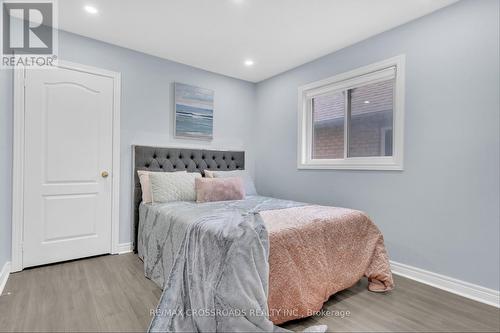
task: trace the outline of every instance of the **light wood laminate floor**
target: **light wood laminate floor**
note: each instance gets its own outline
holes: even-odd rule
[[[150,310],[155,308],[162,291],[143,275],[143,264],[134,253],[125,255],[103,256],[34,268],[11,274],[0,300],[0,331],[145,331],[151,319]],[[500,310],[405,278],[395,276],[396,290],[383,294],[372,293],[366,290],[366,281],[361,281],[351,288],[332,296],[323,308],[332,312],[282,325],[297,332],[312,324],[327,324],[330,331],[455,331],[459,332],[474,331],[500,331]]]

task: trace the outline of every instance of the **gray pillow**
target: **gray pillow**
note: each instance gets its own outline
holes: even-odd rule
[[[253,181],[249,173],[245,170],[220,171],[205,170],[204,173],[207,178],[222,178],[235,177],[239,177],[243,179],[244,186],[246,195],[252,196],[253,195],[258,195]]]

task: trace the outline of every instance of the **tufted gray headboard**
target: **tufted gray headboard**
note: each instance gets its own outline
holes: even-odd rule
[[[137,170],[144,170],[162,172],[170,172],[186,170],[189,172],[198,172],[202,173],[204,169],[213,170],[229,170],[244,169],[245,155],[244,151],[225,151],[207,150],[183,148],[156,147],[148,146],[136,146],[132,146],[133,166],[133,209],[132,213],[134,230],[134,249],[136,252],[137,242],[137,237],[139,218],[139,206],[142,199],[142,193]]]

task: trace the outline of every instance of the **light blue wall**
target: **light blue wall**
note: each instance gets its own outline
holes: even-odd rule
[[[0,271],[5,263],[10,260],[11,246],[11,189],[12,183],[11,179],[12,169],[12,81],[12,70],[0,70],[0,181]]]
[[[482,0],[462,2],[302,66],[258,84],[257,92],[258,102],[257,133],[258,141],[256,177],[258,190],[263,194],[323,204],[350,207],[366,211],[383,231],[390,256],[393,260],[499,290],[499,223],[500,217],[499,140],[499,1]],[[312,170],[297,170],[297,87],[302,85],[400,54],[406,54],[406,91],[405,168],[404,172]]]
[[[131,241],[131,144],[147,144],[163,146],[176,145],[200,147],[246,150],[246,166],[252,173],[254,162],[253,149],[249,145],[252,134],[255,104],[255,84],[204,71],[195,68],[65,32],[59,32],[59,58],[64,60],[121,72],[121,166],[120,189],[120,242],[125,243]],[[173,81],[183,82],[215,90],[214,139],[211,143],[202,141],[173,139],[172,130]],[[1,141],[0,172],[3,178],[0,184],[0,269],[10,257],[11,237],[11,204],[12,132],[12,121],[11,96],[12,82],[11,71],[0,70],[1,133]]]
[[[171,109],[173,80],[215,89],[216,104],[213,148],[241,148],[247,150],[248,169],[255,172],[258,189],[262,194],[311,202],[356,208],[368,212],[383,231],[390,254],[393,260],[499,290],[499,203],[500,199],[499,78],[499,2],[495,0],[464,1],[423,18],[317,60],[255,85],[64,32],[60,36],[60,58],[122,72],[120,242],[129,242],[131,234],[130,217],[131,186],[130,179],[130,144],[180,145],[201,144],[172,139]],[[407,56],[405,152],[405,170],[401,172],[357,171],[317,171],[296,169],[297,93],[298,86],[403,53]],[[12,106],[12,72],[0,70],[0,175],[0,268],[10,257]]]
[[[130,242],[131,235],[131,144],[148,144],[164,146],[173,145],[189,146],[194,145],[214,148],[243,149],[247,151],[247,167],[253,171],[252,148],[249,146],[255,105],[255,85],[250,83],[201,70],[188,66],[144,54],[62,31],[59,35],[59,53],[61,59],[121,72],[122,85],[121,98],[121,154],[120,209],[120,242]],[[214,129],[214,141],[210,143],[190,140],[173,140],[173,130],[172,119],[173,89],[172,85],[175,81],[213,89],[215,94]]]

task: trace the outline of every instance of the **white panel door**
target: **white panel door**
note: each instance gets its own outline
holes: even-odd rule
[[[112,78],[66,68],[32,69],[26,71],[25,84],[25,128],[23,262],[24,267],[31,266],[107,253],[111,253],[112,165],[113,96],[113,82]]]

